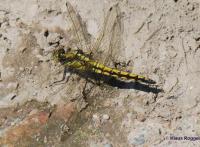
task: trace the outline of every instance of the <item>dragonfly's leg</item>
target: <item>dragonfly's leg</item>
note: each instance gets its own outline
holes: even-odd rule
[[[62,79],[58,81],[53,82],[56,83],[58,83],[64,81],[64,83],[63,84],[68,82],[69,78],[69,77],[68,75],[67,80],[65,80],[67,72],[70,67],[76,69],[80,70],[84,70],[84,68],[81,63],[82,62],[76,61],[71,61],[73,62],[69,62],[65,63],[65,64],[64,68],[65,66]]]
[[[86,78],[85,84],[83,88],[82,94],[85,100],[87,98],[87,94],[86,90],[87,84],[87,80]]]
[[[69,75],[66,80],[66,76],[68,69],[66,66],[64,69],[63,75],[61,80],[55,81],[52,83],[56,84],[54,83],[59,83],[64,81],[65,82],[61,84],[63,84],[68,82],[69,79]]]
[[[85,85],[84,85],[82,93],[85,100],[87,100],[88,95],[92,90],[95,86],[95,83],[91,80],[88,78],[86,78]],[[91,84],[92,82],[92,86]],[[88,85],[89,85],[89,86],[88,87]]]

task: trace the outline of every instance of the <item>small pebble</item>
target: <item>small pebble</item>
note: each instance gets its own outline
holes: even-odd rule
[[[45,135],[44,140],[45,145],[47,142],[47,137]]]
[[[144,134],[140,134],[139,136],[135,136],[133,137],[129,136],[129,140],[128,138],[130,144],[135,145],[141,145],[145,143],[145,141]]]
[[[104,147],[113,147],[112,144],[107,143],[107,144],[104,145]]]
[[[8,82],[7,88],[10,89],[17,89],[19,85],[19,83],[17,82],[10,82],[9,84]]]
[[[106,114],[105,113],[102,117],[103,120],[109,120],[110,118],[110,116]]]
[[[24,67],[20,67],[19,69],[20,71],[24,71]]]
[[[17,95],[15,93],[11,93],[7,95],[5,99],[9,100],[13,100]]]
[[[97,127],[100,125],[100,118],[98,114],[94,114],[92,120],[93,118],[94,126]]]
[[[33,96],[37,96],[38,93],[37,92],[33,92],[32,96],[33,94]]]
[[[94,121],[99,119],[99,117],[96,113],[95,115],[94,113],[93,118]]]

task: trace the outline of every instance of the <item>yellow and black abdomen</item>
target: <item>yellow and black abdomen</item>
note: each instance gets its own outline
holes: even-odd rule
[[[146,77],[132,73],[131,73],[124,71],[119,70],[115,68],[111,68],[100,63],[99,62],[90,60],[89,63],[89,64],[93,66],[93,69],[92,69],[95,73],[102,74],[108,76],[114,77],[116,78],[127,79],[142,80],[149,80]]]
[[[106,66],[103,64],[96,61],[92,60],[91,59],[87,57],[83,54],[77,52],[76,55],[80,63],[81,61],[82,63],[81,67],[82,65],[83,67],[84,64],[84,68],[83,69],[92,71],[92,72],[103,75],[126,80],[132,79],[136,80],[140,80],[145,82],[154,83],[153,80],[150,79],[143,76],[137,74],[131,73],[124,71],[119,70],[115,68],[113,68]],[[79,68],[82,69],[80,66]]]

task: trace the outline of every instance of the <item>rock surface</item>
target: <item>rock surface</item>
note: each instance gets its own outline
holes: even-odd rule
[[[163,0],[159,1],[151,0],[140,1],[136,0],[71,0],[70,3],[82,20],[83,26],[87,33],[89,46],[93,46],[105,24],[104,20],[110,7],[118,3],[120,27],[118,35],[113,37],[117,39],[115,43],[113,52],[117,52],[114,56],[113,62],[108,65],[116,65],[123,69],[133,69],[134,73],[140,73],[151,78],[156,81],[155,85],[136,83],[115,86],[111,85],[93,83],[78,75],[71,73],[67,73],[65,81],[55,82],[62,79],[64,67],[52,58],[52,51],[59,47],[78,47],[79,42],[74,32],[66,7],[65,0],[58,1],[54,0],[43,1],[29,0],[1,0],[0,5],[0,121],[0,146],[67,146],[72,147],[83,146],[98,147],[103,146],[107,147],[158,146],[200,146],[199,116],[200,112],[200,26],[200,0]],[[106,50],[110,40],[108,38],[101,47]]]

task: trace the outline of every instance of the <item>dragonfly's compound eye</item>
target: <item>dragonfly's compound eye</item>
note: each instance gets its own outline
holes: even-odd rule
[[[57,60],[61,60],[60,59],[63,53],[64,54],[65,53],[64,49],[57,49],[59,50],[55,50],[53,53],[53,57]]]
[[[58,51],[59,52],[57,53],[61,55],[65,53],[65,50],[63,49],[59,49]]]

